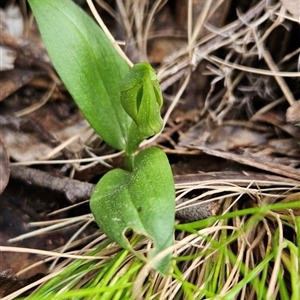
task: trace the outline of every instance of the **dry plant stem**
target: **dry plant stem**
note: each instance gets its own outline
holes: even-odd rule
[[[170,76],[163,81],[160,86],[162,91],[164,91],[170,86],[176,82],[180,79],[186,74],[186,70],[185,69],[181,69],[181,70],[174,74],[170,74]],[[163,72],[162,73],[163,75]]]
[[[101,0],[95,0],[96,3],[107,12],[118,22],[120,22],[120,20],[119,20],[117,15],[114,9],[110,6],[105,1]]]
[[[2,298],[1,300],[8,300],[17,299],[15,298],[21,295],[27,291],[46,282],[51,279],[57,276],[61,273],[61,269],[57,271],[52,273],[38,280],[33,282],[34,283],[29,284],[22,288]]]
[[[259,243],[263,244],[263,240],[266,234],[266,229],[264,228],[261,229],[258,234],[249,246],[246,252],[245,267],[250,270],[250,269],[254,267],[253,262],[251,267],[250,265],[251,258],[254,248],[256,248],[257,247]],[[244,286],[242,290],[241,297],[241,299],[246,299],[246,292],[247,286]]]
[[[23,234],[16,237],[8,240],[9,243],[12,243],[24,240],[24,239],[28,238],[41,234],[45,233],[46,231],[50,231],[59,229],[67,226],[76,224],[77,225],[83,223],[87,220],[93,220],[92,214],[86,214],[88,215],[84,215],[77,217],[70,218],[66,220],[59,220],[56,224],[48,226],[45,230],[45,228],[38,229],[34,231]]]
[[[80,234],[81,233],[86,229],[88,225],[94,221],[92,217],[91,219],[87,220],[87,222],[76,231],[72,236],[65,244],[60,250],[59,253],[63,253],[68,250],[68,248],[72,243]],[[49,268],[49,271],[52,271],[57,263],[59,259],[60,258],[56,258],[53,262]]]
[[[89,243],[91,241],[95,240],[95,238],[99,237],[99,232],[95,232],[95,233],[76,240],[71,243],[70,242],[69,249],[77,249],[82,248],[82,245]],[[60,252],[62,248],[63,247],[56,248],[57,252]],[[79,255],[82,253],[80,252],[76,253]],[[52,258],[48,260],[53,260],[53,258]],[[92,218],[92,222],[94,221]],[[57,265],[56,269],[58,267]],[[19,274],[18,272],[17,276]]]
[[[219,68],[219,65],[223,65],[236,69],[247,72],[256,74],[272,76],[289,77],[295,78],[300,77],[300,72],[285,72],[266,70],[260,69],[244,66],[234,63],[229,62],[212,55],[204,58],[206,59],[212,63],[216,64]]]
[[[90,158],[73,159],[65,160],[39,160],[23,162],[17,162],[11,163],[11,166],[22,166],[46,164],[66,164],[94,162],[101,162],[105,160],[114,158],[120,156],[125,152],[123,151],[121,151],[116,153],[102,156],[97,156]]]
[[[8,300],[14,299],[18,296],[29,290],[46,282],[60,274],[71,262],[75,259],[76,255],[69,254],[63,255],[58,254],[58,256],[63,256],[61,257],[67,258],[57,268],[48,275],[40,279],[9,295],[1,299]],[[99,236],[93,240],[93,242],[86,246],[81,250],[76,253],[89,253],[96,244],[102,242],[106,237],[103,235]],[[111,255],[118,253],[119,247],[114,248],[112,246],[105,254],[102,250],[102,256],[97,256],[102,260],[106,260],[110,259]],[[53,260],[53,257],[57,257],[57,253],[52,254],[52,252],[47,252],[51,257],[45,259],[44,261]],[[21,248],[17,248],[17,250],[21,249],[27,253],[32,249]],[[79,259],[86,257],[78,254]],[[88,256],[91,261],[92,257]],[[21,275],[20,271],[17,276]],[[71,256],[68,258],[66,257]]]
[[[69,206],[59,209],[56,210],[48,213],[47,215],[48,217],[56,215],[66,211],[72,209],[81,205],[83,205],[89,203],[89,200],[83,200],[78,203],[69,205]],[[34,226],[35,222],[31,222],[30,224],[33,224],[30,226]],[[55,221],[54,222],[55,224]]]
[[[26,248],[17,247],[5,246],[0,246],[0,252],[6,252],[25,253],[30,253],[34,254],[41,255],[56,257],[65,258],[78,259],[97,260],[102,259],[107,257],[95,256],[88,256],[63,253],[59,253],[52,251],[48,251],[36,249]]]
[[[263,114],[267,112],[278,105],[284,102],[285,101],[285,97],[282,97],[266,105],[259,110],[252,116],[250,120],[255,120],[258,116]]]
[[[291,91],[287,85],[283,78],[277,75],[274,75],[275,78],[282,91],[290,105],[294,105],[293,104],[295,101],[294,97]],[[263,52],[263,56],[268,66],[273,73],[278,72],[278,69],[271,56],[269,52],[270,51],[264,50]],[[299,75],[300,77],[300,72]]]
[[[132,11],[136,30],[136,37],[135,39],[139,50],[142,54],[142,57],[146,54],[142,52],[143,46],[143,41],[144,37],[143,26],[144,16],[147,14],[146,9],[147,3],[146,5],[146,0],[135,1],[133,0],[128,0],[128,5],[132,5],[133,13]]]
[[[271,278],[270,279],[268,291],[266,297],[266,299],[272,299],[272,296],[275,288],[278,282],[278,274],[280,271],[280,267],[282,255],[283,247],[284,249],[283,238],[283,229],[282,222],[278,214],[275,215],[275,216],[278,226],[279,231],[278,248],[278,253],[276,254],[274,266],[272,272]]]
[[[157,254],[154,258],[150,260],[143,266],[138,275],[134,283],[132,290],[132,295],[134,299],[141,300],[143,299],[141,295],[142,287],[153,266],[165,256],[178,250],[178,254],[182,252],[187,248],[191,247],[191,246],[196,244],[199,240],[203,240],[203,237],[197,235],[191,234],[183,239],[172,246],[164,250]],[[215,232],[221,229],[237,230],[232,226],[223,226],[221,227],[213,227],[207,228],[200,230],[202,235],[205,236]]]
[[[279,65],[280,65],[285,62],[289,60],[294,56],[295,56],[300,53],[300,47],[290,53],[286,55],[285,56],[278,64]],[[299,66],[300,62],[298,58],[298,71],[300,68],[300,64]]]
[[[114,38],[109,31],[101,18],[97,12],[97,11],[92,1],[93,0],[86,0],[91,11],[96,20],[111,42],[120,55],[127,63],[131,68],[133,65],[133,64],[128,58],[117,43],[116,42]]]
[[[231,271],[230,274],[227,279],[223,286],[223,287],[219,294],[221,300],[223,295],[224,297],[226,293],[230,288],[233,284],[235,281],[236,283],[238,282],[238,278],[241,274],[239,272],[240,268],[240,264],[243,262],[243,258],[245,249],[245,243],[243,243],[239,252],[236,262]]]
[[[188,49],[187,49],[189,57],[189,59],[190,61],[192,57],[193,45],[191,44],[192,40],[192,30],[193,20],[193,16],[192,12],[193,4],[191,0],[188,0],[188,5],[187,14],[188,12],[187,19],[187,29],[188,45]],[[202,12],[200,16],[203,16],[203,12]]]
[[[223,151],[215,150],[200,146],[188,146],[192,149],[197,149],[202,151],[207,154],[218,157],[238,162],[238,163],[247,165],[263,170],[273,173],[279,174],[293,179],[298,180],[298,185],[300,182],[299,180],[300,176],[300,170],[274,162],[267,161],[262,159],[258,160],[254,160],[253,158],[237,154],[224,152]]]
[[[161,7],[164,6],[166,4],[167,0],[156,0],[154,4],[153,4],[149,13],[148,14],[146,22],[145,27],[143,34],[142,45],[142,52],[145,57],[148,57],[147,52],[147,48],[148,36],[151,25],[153,22],[155,14],[158,10],[161,5]]]
[[[207,18],[211,7],[212,1],[213,0],[206,0],[203,7],[201,13],[195,23],[195,26],[193,32],[191,30],[189,34],[189,43],[191,47],[194,47],[196,40],[199,36],[204,26],[204,23]],[[192,0],[189,0],[189,8],[190,18],[192,21],[192,10],[191,12],[192,6]],[[189,24],[190,29],[192,29],[191,27],[192,24]]]
[[[44,95],[40,101],[34,104],[33,105],[22,110],[14,113],[14,114],[16,117],[20,117],[33,112],[40,108],[45,104],[46,104],[52,95],[57,85],[56,81],[55,83],[54,81],[45,95]]]
[[[201,39],[197,44],[198,47],[202,46],[199,49],[201,52],[208,53],[209,49],[215,50],[219,48],[219,46],[218,46],[223,39],[231,36],[235,33],[242,27],[243,27],[245,23],[240,20],[237,20],[229,24],[218,30],[217,34],[215,33],[209,35]],[[245,15],[244,14],[243,19],[247,22],[249,21],[257,15],[259,15],[263,10],[265,6],[264,0],[256,4],[253,8],[249,9]]]
[[[129,20],[128,19],[128,15],[125,8],[123,1],[117,0],[116,0],[117,8],[118,6],[119,13],[121,16],[122,24],[126,31],[127,37],[129,40],[132,34],[131,25]]]
[[[221,47],[232,43],[233,34],[240,36],[245,36],[245,30],[242,30],[239,32],[236,31],[245,25],[241,20],[237,20],[228,25],[223,27],[224,28],[219,29],[217,33],[213,33],[203,38],[198,42],[193,40],[198,34],[194,34],[190,41],[196,43],[196,44],[177,52],[175,57],[172,57],[172,60],[169,65],[162,66],[158,73],[158,78],[163,81],[161,86],[162,90],[164,90],[171,85],[180,79],[183,74],[185,73],[185,69],[192,63],[194,69],[198,65],[201,60],[207,56],[210,53]],[[265,7],[265,1],[261,1],[252,8],[243,16],[243,21],[249,21],[257,15],[260,14]],[[202,23],[202,19],[203,14],[201,14],[196,22],[196,27],[199,32],[199,28]],[[183,59],[183,56],[187,55],[193,47],[193,54],[192,58],[188,57]]]
[[[283,19],[287,19],[300,24],[300,20],[289,15],[284,14],[280,12],[276,12],[275,14],[280,17],[285,18]]]
[[[78,133],[74,136],[71,137],[67,140],[55,148],[43,158],[46,160],[50,159],[52,157],[61,151],[73,142],[78,139],[83,135],[88,132],[91,128],[92,127],[88,126],[87,127]]]

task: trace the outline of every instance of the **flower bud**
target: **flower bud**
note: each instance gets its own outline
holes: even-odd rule
[[[160,110],[163,104],[163,100],[156,74],[153,68],[147,63],[138,63],[132,67],[132,68],[123,78],[121,84],[121,102],[124,109],[137,125],[140,134],[145,138],[147,138],[156,134],[163,128],[163,121],[160,114]]]

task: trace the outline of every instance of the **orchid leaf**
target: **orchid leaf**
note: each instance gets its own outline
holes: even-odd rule
[[[128,129],[132,121],[122,107],[120,99],[120,84],[123,77],[128,71],[129,67],[117,52],[107,37],[97,24],[80,8],[70,0],[28,0],[38,24],[39,29],[49,55],[54,66],[60,77],[87,120],[97,133],[109,144],[113,147],[120,150],[125,150],[128,133]]]
[[[132,230],[142,235],[147,236],[153,240],[153,249],[149,254],[149,258],[151,258],[161,251],[172,245],[173,241],[173,235],[175,207],[175,192],[172,172],[167,158],[163,151],[157,148],[149,148],[140,152],[134,159],[134,168],[131,173],[122,169],[116,169],[109,172],[103,176],[94,189],[90,202],[90,207],[97,223],[102,231],[109,237],[123,247],[133,251],[125,235],[128,230]],[[169,254],[156,265],[156,269],[163,274],[167,273],[170,263],[171,256]]]

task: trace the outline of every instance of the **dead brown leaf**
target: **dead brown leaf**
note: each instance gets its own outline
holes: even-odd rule
[[[269,141],[268,145],[269,145],[272,152],[273,153],[279,154],[285,156],[292,157],[296,157],[300,158],[300,148],[298,144],[296,139],[290,138],[288,139],[277,139]]]
[[[299,180],[300,176],[300,169],[293,166],[300,165],[300,160],[296,161],[295,159],[294,161],[287,159],[283,163],[282,161],[278,162],[273,158],[269,156],[264,155],[263,152],[253,154],[246,151],[242,154],[239,154],[210,149],[204,146],[188,146],[192,149],[197,149],[202,151],[207,154],[218,157],[233,161],[259,169],[291,178]]]
[[[225,125],[209,129],[204,126],[200,128],[193,128],[181,136],[179,146],[187,146],[190,142],[200,144],[203,142],[211,149],[216,149],[226,151],[240,148],[241,147],[255,147],[265,143],[266,141],[264,134],[258,132],[245,127],[239,126]]]
[[[6,149],[5,145],[2,140],[1,135],[0,138],[0,195],[1,195],[7,185],[9,180],[10,170],[9,155]]]
[[[28,69],[15,69],[13,70],[0,72],[0,87],[1,85],[0,94],[0,101],[2,101],[7,97],[12,94],[32,80],[32,79],[37,77],[44,73],[43,71]]]
[[[10,154],[11,157],[17,161],[23,162],[30,161],[48,159],[51,153],[51,159],[62,155],[65,157],[72,158],[75,156],[74,152],[80,152],[83,146],[84,141],[90,136],[90,132],[80,136],[72,142],[70,142],[65,148],[52,152],[55,148],[65,141],[88,128],[87,120],[80,120],[80,116],[68,119],[69,118],[59,118],[58,114],[53,114],[51,107],[47,107],[44,109],[39,109],[39,117],[35,118],[25,117],[16,117],[12,115],[0,115],[0,123],[2,130],[2,137]],[[53,107],[60,107],[57,105],[53,105]],[[37,119],[40,119],[40,123]]]
[[[272,111],[261,114],[260,114],[251,119],[254,121],[258,121],[266,123],[272,125],[277,129],[279,129],[297,139],[300,137],[300,133],[299,128],[295,127],[294,124],[286,123],[285,121],[285,117],[283,112],[270,112]]]
[[[2,115],[0,118],[0,122],[2,129],[2,138],[10,152],[10,156],[14,159],[18,161],[29,161],[41,159],[47,155],[53,148],[51,146],[51,139],[46,138],[47,133],[43,127],[39,124],[33,120],[25,117],[16,118],[16,117],[9,115]],[[41,133],[44,132],[45,134]]]

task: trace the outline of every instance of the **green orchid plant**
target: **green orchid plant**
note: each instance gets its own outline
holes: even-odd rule
[[[125,151],[125,169],[114,169],[106,173],[99,181],[95,187],[90,200],[90,208],[100,229],[111,239],[123,247],[133,252],[145,262],[173,244],[173,238],[175,207],[175,192],[172,172],[167,157],[161,149],[153,147],[138,152],[139,145],[146,139],[160,132],[163,127],[163,121],[159,112],[163,103],[163,99],[155,71],[148,63],[139,63],[130,68],[114,47],[105,34],[89,16],[70,0],[28,0],[37,21],[43,40],[52,62],[57,72],[78,106],[89,123],[102,139],[115,149]],[[132,231],[138,234],[149,237],[153,242],[153,246],[147,257],[142,256],[135,252],[126,237],[127,231]],[[155,265],[155,269],[162,274],[167,274],[170,265],[171,255],[167,255]]]

